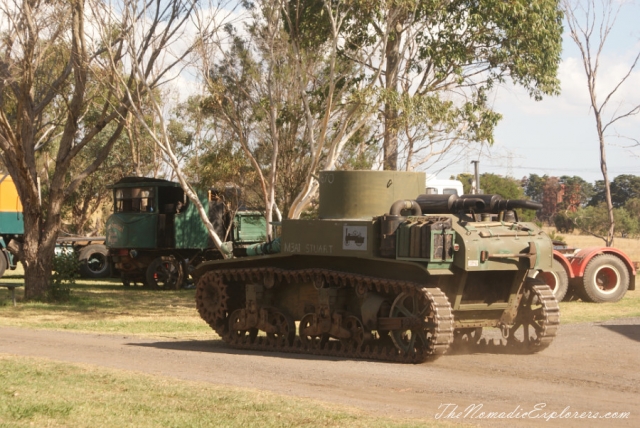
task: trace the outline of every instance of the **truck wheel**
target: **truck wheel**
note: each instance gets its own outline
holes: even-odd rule
[[[182,285],[184,276],[183,273],[182,264],[172,256],[161,256],[152,261],[147,270],[146,279],[151,288],[157,290],[178,290]]]
[[[555,297],[558,302],[562,301],[567,293],[569,285],[568,275],[561,263],[554,259],[552,265],[552,271],[544,271],[540,270],[536,276],[536,278],[543,280],[551,289]]]
[[[89,245],[81,249],[79,253],[80,273],[83,277],[90,278],[101,278],[110,276],[111,271],[108,256],[108,251],[104,245]]]
[[[7,257],[5,251],[7,251],[3,249],[0,254],[0,276],[1,278],[4,274],[8,266]]]
[[[601,254],[593,258],[587,265],[579,291],[583,299],[590,302],[600,303],[605,302],[617,302],[623,297],[627,290],[629,285],[629,276],[627,268],[620,258],[610,254]]]

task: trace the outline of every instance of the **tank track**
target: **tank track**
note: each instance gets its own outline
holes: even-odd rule
[[[203,274],[197,284],[196,298],[197,308],[201,316],[222,338],[226,342],[235,348],[249,350],[298,353],[347,358],[355,358],[406,363],[419,363],[436,358],[446,352],[453,340],[453,318],[451,306],[445,294],[439,288],[425,288],[414,282],[377,278],[354,274],[322,269],[286,270],[275,268],[249,268],[245,269],[220,269]],[[294,341],[272,340],[263,336],[256,336],[255,332],[245,335],[232,334],[229,330],[229,314],[234,309],[230,303],[231,298],[225,281],[236,281],[268,284],[310,282],[316,280],[342,287],[352,287],[357,294],[362,295],[368,291],[399,294],[407,293],[430,302],[433,315],[434,330],[431,335],[428,348],[419,348],[408,351],[401,351],[389,340],[375,339],[359,347],[347,346],[336,340],[329,340],[317,346],[310,346],[302,342],[296,333]],[[211,300],[212,295],[218,300]]]

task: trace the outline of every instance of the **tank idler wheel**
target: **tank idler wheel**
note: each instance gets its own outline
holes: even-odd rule
[[[245,328],[245,320],[243,316],[243,309],[237,309],[230,315],[229,320],[229,333],[233,340],[245,344],[249,344],[254,343],[258,333],[258,328]]]
[[[365,332],[364,327],[361,321],[355,316],[347,316],[343,321],[344,328],[350,331],[351,337],[347,339],[340,339],[341,344],[344,349],[353,350],[357,350],[361,348],[365,340]]]
[[[182,285],[184,275],[182,265],[174,256],[164,256],[154,259],[148,267],[146,275],[147,282],[154,290],[178,290]]]
[[[213,272],[208,272],[199,279],[196,286],[196,306],[200,315],[218,334],[222,335],[228,327],[227,319],[229,296],[227,292],[227,286],[217,274]]]
[[[311,349],[318,349],[322,348],[329,338],[328,334],[322,334],[318,335],[312,334],[308,334],[308,332],[314,324],[314,318],[315,314],[310,313],[303,316],[299,324],[299,332],[300,340],[303,346],[307,347]]]
[[[269,324],[275,327],[276,331],[273,333],[267,333],[267,339],[270,344],[276,347],[283,347],[290,346],[294,341],[296,332],[294,320],[290,316],[278,311],[271,311],[268,320]]]
[[[451,346],[454,352],[472,352],[476,348],[480,341],[482,334],[483,329],[480,327],[476,328],[462,328],[454,330],[453,342]]]
[[[411,294],[404,292],[397,296],[392,305],[389,318],[410,318],[409,323],[414,325],[410,327],[390,331],[391,338],[396,348],[406,354],[412,355],[419,351],[426,351],[428,354],[431,348],[436,328],[436,315],[432,308],[432,304],[423,293],[419,293]]]
[[[523,288],[521,299],[513,325],[506,331],[507,347],[518,353],[534,353],[542,350],[549,346],[556,334],[559,323],[559,308],[556,300],[549,286],[539,279],[528,278]]]

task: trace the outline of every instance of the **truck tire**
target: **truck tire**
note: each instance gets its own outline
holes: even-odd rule
[[[540,270],[536,276],[536,278],[543,280],[551,289],[558,302],[562,301],[567,293],[569,285],[569,280],[568,275],[561,263],[554,259],[552,265],[552,271],[546,271]]]
[[[91,278],[102,278],[110,276],[111,272],[108,255],[108,251],[104,245],[92,244],[80,249],[78,258],[80,263],[80,273],[82,277]]]
[[[578,284],[578,290],[584,300],[595,303],[610,302],[617,302],[624,296],[629,286],[629,274],[626,266],[620,258],[610,254],[601,254],[590,260],[585,269],[582,282]]]
[[[8,266],[7,255],[5,252],[7,250],[2,249],[0,255],[0,276],[1,278],[4,274]]]
[[[146,281],[153,290],[179,290],[182,286],[184,275],[182,265],[174,256],[162,256],[153,260],[147,269],[146,276]]]

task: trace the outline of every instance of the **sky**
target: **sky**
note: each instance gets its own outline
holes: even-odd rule
[[[463,159],[438,173],[438,178],[444,178],[464,172],[473,172],[472,160],[479,160],[480,173],[493,173],[518,179],[533,174],[554,176],[577,175],[591,183],[602,178],[599,155],[599,146],[594,117],[590,104],[585,75],[580,54],[575,44],[568,34],[568,28],[565,22],[562,59],[558,75],[561,81],[561,96],[547,97],[538,102],[531,99],[525,91],[512,85],[501,87],[494,95],[494,108],[504,116],[495,133],[495,144],[490,148],[484,147],[480,155],[471,153]],[[604,100],[605,96],[628,70],[640,48],[640,1],[623,6],[601,57],[598,83],[600,100]],[[630,138],[640,141],[640,114],[620,121],[613,131],[608,133],[606,151],[609,179],[621,174],[640,175],[640,146],[633,148]],[[640,103],[640,63],[619,92],[620,96],[613,98],[604,117],[610,117],[617,110],[622,111]]]

